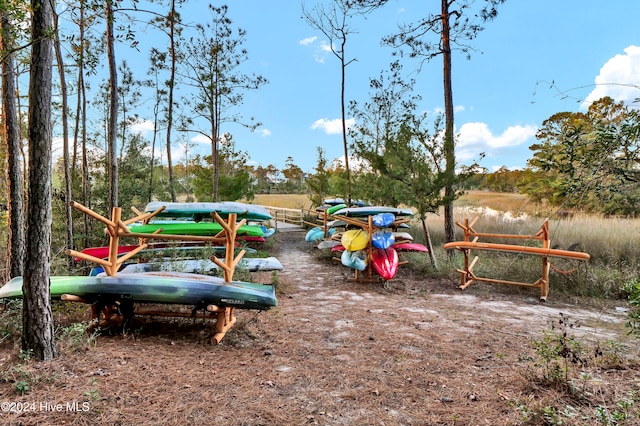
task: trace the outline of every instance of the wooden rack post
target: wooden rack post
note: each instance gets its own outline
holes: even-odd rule
[[[234,258],[234,253],[235,241],[238,229],[247,222],[243,219],[237,223],[237,214],[229,214],[227,221],[221,218],[217,212],[212,212],[211,215],[224,229],[226,251],[225,249],[225,258],[224,262],[219,259],[215,256],[211,256],[210,259],[223,270],[224,282],[231,282],[233,279],[233,275],[236,267],[246,252],[243,248]],[[216,313],[215,335],[210,339],[212,343],[218,344],[222,339],[230,328],[235,324],[236,320],[233,307],[220,307],[213,305],[209,305],[206,311]]]

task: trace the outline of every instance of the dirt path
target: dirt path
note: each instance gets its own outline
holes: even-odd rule
[[[351,271],[318,255],[317,250],[304,242],[304,233],[279,233],[275,255],[286,268],[279,273],[279,307],[265,312],[239,311],[238,322],[218,346],[208,345],[212,325],[189,321],[146,322],[124,334],[99,336],[94,344],[62,348],[62,357],[48,363],[20,362],[12,345],[0,345],[0,395],[4,401],[62,404],[62,411],[37,409],[19,413],[0,413],[0,424],[46,424],[173,425],[219,423],[234,425],[524,425],[520,406],[534,409],[536,404],[558,403],[556,393],[533,386],[528,371],[533,354],[532,343],[562,313],[582,327],[570,330],[588,339],[626,339],[623,314],[612,309],[588,309],[554,300],[540,305],[535,295],[509,294],[478,285],[461,293],[452,282],[417,277],[403,271],[389,285],[351,283]],[[612,369],[601,373],[608,383],[637,383],[640,379],[636,369]],[[606,386],[612,406],[624,388]],[[29,382],[30,391],[19,397],[14,389],[21,380]],[[87,411],[68,411],[65,404],[76,401],[86,405]],[[262,273],[260,282],[270,282],[270,274]],[[638,344],[631,340],[632,350],[638,353]]]
[[[447,424],[457,418],[461,424],[495,424],[492,412],[508,395],[516,397],[523,377],[513,371],[520,359],[530,355],[531,339],[540,338],[542,332],[563,315],[576,325],[575,334],[591,339],[615,339],[624,333],[625,314],[614,309],[593,310],[551,300],[541,305],[534,292],[529,296],[493,294],[484,289],[462,292],[456,289],[454,283],[416,278],[393,280],[387,290],[380,284],[360,284],[346,281],[354,274],[340,265],[328,263],[314,253],[314,248],[293,239],[295,235],[284,235],[278,256],[285,267],[280,278],[290,286],[281,308],[286,324],[273,335],[272,349],[279,381],[288,384],[293,376],[323,377],[327,381],[308,380],[311,390],[297,389],[298,398],[308,394],[334,396],[320,406],[317,400],[306,401],[315,408],[313,418],[341,424]],[[291,335],[300,336],[297,345],[290,346]]]

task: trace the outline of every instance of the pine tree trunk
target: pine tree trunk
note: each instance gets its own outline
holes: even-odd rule
[[[8,198],[7,202],[8,212],[7,265],[10,278],[23,275],[23,266],[25,239],[23,202],[23,180],[21,163],[20,138],[20,124],[16,109],[14,65],[14,54],[7,53],[2,63],[2,109],[4,113],[4,134],[7,145],[6,162],[6,168],[8,187]],[[10,52],[13,44],[10,34],[10,17],[0,12],[0,17],[2,32],[0,39],[0,51]]]
[[[29,91],[29,166],[27,232],[24,271],[23,294],[23,320],[22,349],[31,352],[36,359],[48,360],[57,357],[49,290],[51,233],[52,216],[51,209],[51,153],[52,131],[51,124],[52,46],[50,31],[52,27],[52,13],[51,2],[32,0],[32,38],[31,69]]]
[[[455,174],[455,153],[454,130],[454,114],[452,88],[451,50],[450,43],[449,9],[448,0],[442,0],[442,33],[441,38],[444,64],[443,71],[444,96],[445,112],[445,129],[444,152],[446,163],[445,168],[445,172],[447,183],[445,187],[445,193],[446,203],[444,206],[444,224],[446,241],[451,242],[455,240],[455,233],[453,211],[454,190],[453,185]]]
[[[109,179],[110,183],[109,190],[109,213],[113,208],[118,207],[118,169],[117,146],[117,132],[118,98],[117,87],[118,87],[116,63],[114,45],[114,21],[112,0],[107,0],[106,5],[106,12],[107,28],[106,32],[108,61],[109,65],[110,99],[109,121],[107,139],[108,137],[109,163]]]
[[[173,116],[174,90],[176,70],[176,64],[177,60],[176,55],[175,24],[176,19],[175,0],[172,0],[171,5],[171,15],[169,20],[170,28],[170,40],[171,74],[169,82],[169,88],[167,110],[167,134],[166,138],[167,150],[167,161],[169,177],[169,184],[172,202],[176,202],[177,198],[171,153],[171,137],[173,121]]]

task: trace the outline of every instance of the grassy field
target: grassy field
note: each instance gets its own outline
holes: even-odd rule
[[[568,215],[559,209],[529,202],[522,194],[470,191],[455,202],[454,219],[459,222],[479,218],[473,228],[480,232],[526,235],[534,235],[540,228],[545,220],[549,221],[551,243],[562,249],[574,246],[576,250],[589,253],[592,257],[588,262],[572,261],[560,259],[554,261],[557,271],[552,271],[553,292],[561,291],[573,295],[613,298],[626,297],[623,288],[627,282],[637,278],[640,267],[640,219],[605,218],[580,214]],[[478,275],[503,279],[532,282],[539,278],[540,259],[534,256],[507,256],[498,253],[482,252],[476,271]],[[457,278],[456,268],[460,268],[461,256],[454,260],[449,259],[442,247],[445,241],[443,217],[440,213],[427,216],[427,223],[433,245],[438,267],[434,268],[428,261],[414,262],[417,268],[429,275],[443,275]],[[255,196],[254,204],[297,209],[312,207],[308,197],[302,194],[267,194]],[[410,230],[416,242],[425,242],[422,225],[416,220]],[[457,227],[458,238],[462,239],[462,231]],[[573,270],[571,274],[563,274],[558,271]]]
[[[266,206],[297,209],[311,209],[312,204],[309,198],[306,194],[257,194],[252,202],[252,203]]]
[[[459,207],[488,207],[493,209],[502,211],[523,212],[533,213],[535,211],[540,210],[540,206],[530,203],[525,195],[510,193],[500,193],[481,191],[469,191],[456,201],[455,205]],[[311,208],[312,204],[309,198],[306,194],[258,194],[253,201],[254,204],[276,207],[289,208]]]

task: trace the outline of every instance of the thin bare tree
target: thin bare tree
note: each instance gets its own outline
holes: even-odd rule
[[[63,158],[64,178],[65,188],[64,192],[65,198],[65,213],[66,229],[65,236],[67,249],[73,249],[73,219],[71,202],[72,198],[72,185],[69,147],[68,102],[67,88],[65,72],[64,58],[62,52],[59,30],[59,15],[53,10],[54,30],[54,46],[60,87],[61,107],[62,108],[61,115],[63,139]],[[71,272],[73,265],[73,259],[67,255],[67,269]]]
[[[350,20],[354,14],[349,0],[332,0],[331,6],[326,7],[321,2],[309,10],[302,4],[302,17],[310,26],[320,31],[329,41],[329,46],[334,56],[340,61],[341,69],[341,84],[340,97],[344,161],[346,174],[347,186],[347,192],[346,197],[349,205],[351,202],[351,180],[349,162],[349,154],[347,137],[346,116],[346,101],[345,97],[346,77],[346,67],[357,59],[354,58],[347,60],[346,51],[346,44],[349,35],[355,31],[350,26]]]

